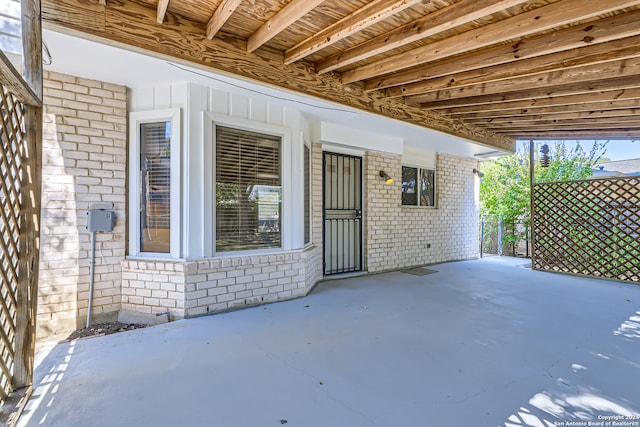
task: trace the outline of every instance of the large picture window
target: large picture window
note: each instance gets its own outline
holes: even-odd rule
[[[402,206],[409,206],[435,207],[435,170],[431,169],[406,166],[402,166]]]
[[[282,188],[281,167],[281,137],[221,126],[216,126],[215,171],[216,251],[220,252],[281,247]]]

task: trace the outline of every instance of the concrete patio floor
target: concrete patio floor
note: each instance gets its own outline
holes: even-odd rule
[[[106,336],[59,344],[39,355],[33,395],[18,426],[257,426],[423,426],[446,427],[593,425],[640,426],[640,286],[532,271],[523,267],[527,260],[497,257],[430,266],[436,273],[420,276],[397,272],[322,282],[309,297],[244,310],[187,320]]]

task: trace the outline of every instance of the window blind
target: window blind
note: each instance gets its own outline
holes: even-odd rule
[[[281,166],[281,137],[263,134],[216,125],[216,181],[215,185],[216,209],[216,252],[281,247],[281,211],[282,207]]]

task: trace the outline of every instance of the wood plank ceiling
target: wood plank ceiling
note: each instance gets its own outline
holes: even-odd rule
[[[434,113],[497,138],[640,138],[640,0],[137,0],[98,0],[108,8],[111,2],[141,19],[154,19],[156,28],[169,25],[183,25],[185,33],[201,27],[203,37],[240,45],[247,55],[258,54],[278,63],[279,70],[302,63],[318,76],[334,75],[345,87],[407,109]],[[55,3],[75,3],[71,0],[45,0],[43,4],[50,9],[50,20],[55,22]],[[141,8],[151,9],[153,14],[138,14]],[[472,138],[486,143],[490,137]],[[75,0],[80,6],[92,0]]]

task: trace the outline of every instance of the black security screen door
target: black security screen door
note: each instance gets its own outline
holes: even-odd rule
[[[323,168],[324,172],[323,189],[324,250],[324,275],[359,271],[362,271],[362,196],[362,159],[358,157],[325,152],[323,159]]]

